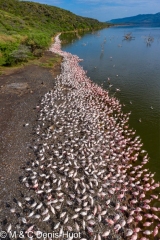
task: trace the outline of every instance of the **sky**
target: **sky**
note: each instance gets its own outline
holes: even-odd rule
[[[42,3],[50,5],[59,7],[72,12],[76,14],[81,16],[94,18],[99,20],[100,21],[107,21],[113,19],[127,17],[134,16],[140,14],[153,14],[159,12],[160,12],[160,0],[27,0],[29,1]]]

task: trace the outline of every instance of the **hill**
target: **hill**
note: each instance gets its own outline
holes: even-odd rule
[[[51,44],[51,40],[54,35],[58,32],[70,31],[74,31],[79,29],[83,30],[92,29],[97,29],[107,27],[107,23],[102,23],[95,19],[78,16],[74,14],[69,11],[56,7],[38,3],[25,1],[13,0],[0,0],[0,66],[5,65],[12,65],[18,63],[22,61],[26,61],[30,58],[37,57],[41,56],[42,52]]]
[[[109,21],[109,23],[118,24],[124,24],[141,25],[145,25],[156,26],[160,26],[160,11],[159,13],[153,14],[142,14],[135,16],[123,18],[117,19],[113,19]]]

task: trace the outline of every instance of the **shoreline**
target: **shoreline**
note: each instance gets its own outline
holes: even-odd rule
[[[98,239],[111,237],[111,239],[140,239],[142,236],[141,231],[137,226],[138,222],[141,226],[141,216],[144,221],[148,221],[145,215],[151,212],[156,216],[156,210],[149,208],[148,203],[143,201],[144,196],[147,191],[147,183],[149,192],[151,185],[156,188],[155,182],[151,183],[153,175],[141,167],[148,161],[146,154],[142,152],[139,140],[131,130],[127,130],[128,114],[122,114],[121,110],[121,106],[116,98],[110,98],[107,92],[99,87],[86,77],[84,70],[77,63],[81,60],[72,54],[61,51],[60,42],[57,35],[55,41],[50,50],[63,56],[63,61],[61,67],[61,73],[56,79],[54,89],[44,95],[41,102],[38,106],[39,117],[34,138],[34,149],[36,156],[32,159],[29,167],[24,167],[25,172],[21,182],[30,189],[29,196],[22,197],[22,200],[14,203],[15,211],[19,208],[20,215],[19,224],[24,232],[32,226],[35,232],[40,229],[45,232],[54,229],[58,231],[62,231],[67,228],[68,224],[75,231],[81,230],[84,239]],[[148,231],[156,231],[160,220],[155,217],[154,222],[151,227],[147,227],[143,232]],[[139,153],[143,159],[142,165],[136,166],[135,163],[138,158]],[[152,233],[147,232],[142,235],[149,236],[152,240]],[[145,188],[140,182],[143,175]],[[42,203],[39,211],[33,210]],[[27,223],[22,222],[22,217],[26,219]],[[30,198],[31,204],[24,199]],[[153,195],[151,201],[155,202]],[[78,208],[78,204],[80,209],[74,212]],[[46,210],[46,215],[42,214]],[[11,229],[15,228],[12,224]],[[60,214],[64,214],[63,218]],[[90,215],[92,217],[87,220]]]
[[[18,64],[16,64],[12,66],[0,66],[0,76],[8,74],[11,74],[18,70],[23,68],[24,67],[29,65],[34,64],[39,61],[39,59],[43,58],[43,56],[47,50],[45,49],[43,49],[43,52],[41,57],[37,57],[37,59],[35,56],[35,59],[28,59],[25,63],[25,61]],[[109,25],[110,26],[106,25],[108,26],[96,28],[94,29],[90,28],[82,29],[84,28],[80,29],[77,29],[69,31],[64,31],[60,33],[73,33],[78,34],[78,32],[84,32],[97,31],[105,28],[109,28],[111,26]],[[51,45],[53,41],[54,43],[54,40],[55,36],[59,34],[59,32],[56,32],[51,38]]]
[[[141,140],[135,136],[135,132],[129,129],[127,124],[129,119],[129,114],[124,115],[126,114],[120,113],[121,119],[118,119],[123,122],[121,130],[125,137],[129,139],[128,145],[132,148],[131,151],[126,159],[128,161],[121,161],[124,163],[128,162],[126,167],[127,171],[130,169],[130,174],[128,174],[129,180],[126,184],[127,186],[131,183],[130,191],[131,193],[131,189],[138,192],[133,192],[136,193],[132,195],[132,199],[130,199],[132,203],[131,205],[135,205],[135,207],[130,215],[136,217],[130,222],[134,222],[135,226],[142,221],[144,225],[140,224],[141,230],[136,228],[131,235],[131,239],[139,239],[139,237],[143,235],[139,232],[143,231],[144,237],[149,236],[149,239],[152,239],[152,232],[154,236],[153,238],[156,239],[157,234],[159,225],[160,209],[155,207],[159,197],[158,195],[154,195],[154,190],[160,186],[159,183],[155,183],[153,178],[154,174],[150,173],[148,174],[149,169],[145,169],[144,166],[149,160],[146,152],[142,148]],[[80,66],[76,66],[80,74],[84,77],[84,81],[86,81],[86,86],[87,90],[91,90],[91,94],[95,89],[95,94],[105,98],[106,97],[111,99],[109,100],[118,101],[117,106],[119,106],[118,113],[122,112],[121,111],[121,106],[119,102],[116,98],[110,98],[107,93],[106,91],[102,89],[97,85],[91,82],[90,78],[85,76],[85,71]],[[76,62],[82,61],[76,56],[74,56],[68,53],[61,51],[59,47],[55,46],[54,51],[57,52],[67,58],[68,54],[68,63],[72,57],[76,59],[72,60]],[[114,105],[111,103],[111,114],[113,114]],[[136,162],[138,160],[142,161],[138,166]],[[152,218],[152,225],[150,221],[151,215],[153,215]],[[125,121],[123,118],[126,117]],[[142,175],[144,177],[142,180]],[[72,69],[72,66],[69,68]],[[74,72],[74,70],[70,70]],[[148,197],[149,199],[145,199]],[[149,223],[147,222],[149,219]],[[139,174],[136,176],[134,175]],[[59,44],[60,47],[60,41]],[[130,136],[130,138],[127,137]],[[136,198],[136,200],[133,199]],[[157,216],[154,215],[157,214]],[[145,229],[148,228],[148,230]]]

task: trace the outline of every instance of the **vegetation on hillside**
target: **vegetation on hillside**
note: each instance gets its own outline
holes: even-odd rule
[[[58,32],[74,31],[79,29],[84,30],[90,29],[90,30],[102,28],[107,27],[107,24],[94,19],[81,17],[74,14],[68,11],[53,6],[49,6],[45,4],[16,0],[0,0],[0,66],[8,66],[23,62],[36,57],[40,57],[45,49],[47,49],[51,43],[52,37]]]

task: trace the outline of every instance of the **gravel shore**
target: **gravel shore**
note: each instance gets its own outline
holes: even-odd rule
[[[34,126],[36,125],[37,117],[40,111],[36,107],[45,93],[54,88],[55,82],[55,77],[61,72],[60,65],[57,65],[54,69],[41,67],[36,65],[31,64],[8,74],[1,75],[0,78],[0,133],[0,201],[0,229],[6,229],[10,221],[13,225],[17,223],[17,218],[11,214],[10,209],[11,204],[17,199],[21,201],[26,190],[19,180],[24,173],[24,167],[34,158],[34,154],[31,148],[32,146],[34,134]],[[48,59],[54,58],[55,54],[47,51],[42,58],[42,62],[44,62]],[[25,123],[30,125],[25,127]]]

